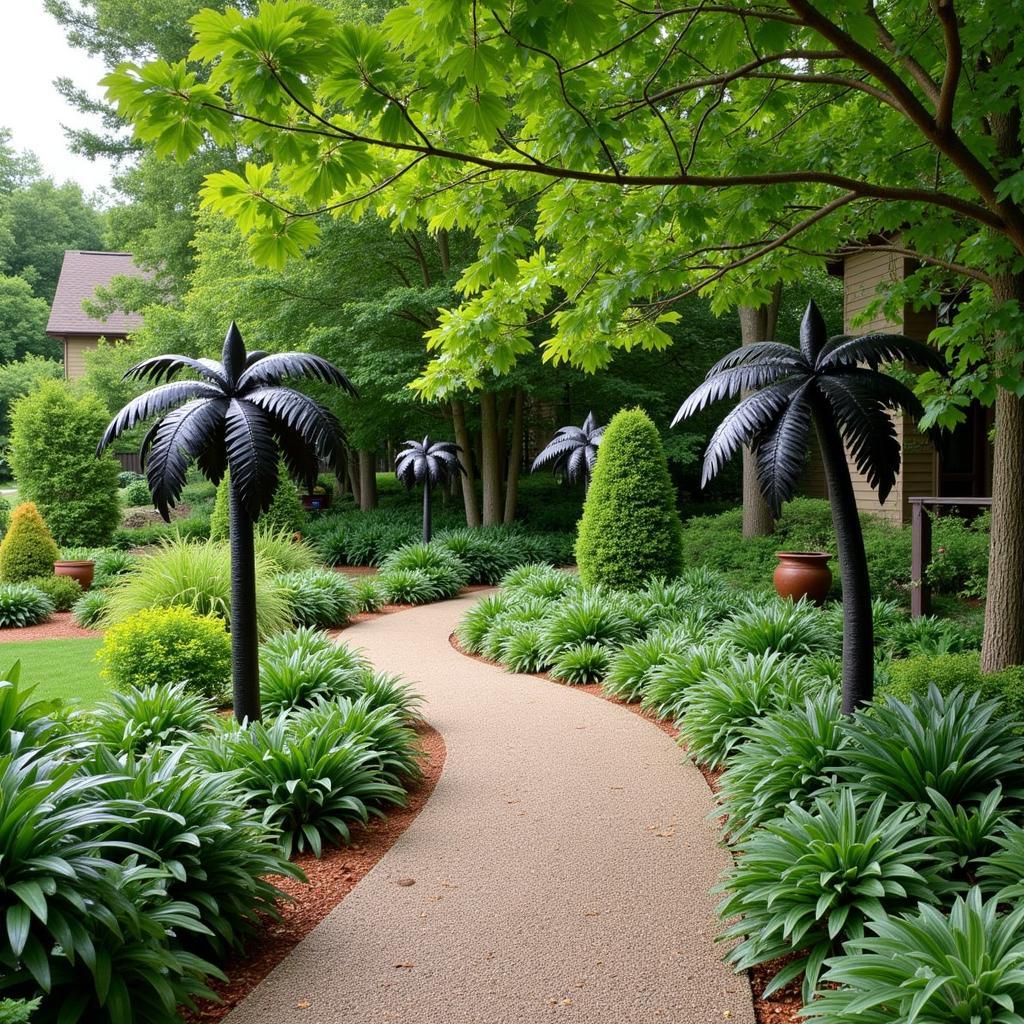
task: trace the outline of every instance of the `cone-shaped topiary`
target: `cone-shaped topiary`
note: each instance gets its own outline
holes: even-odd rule
[[[16,507],[12,514],[8,531],[0,545],[0,579],[4,582],[20,582],[36,577],[53,575],[55,561],[60,558],[60,551],[34,502],[25,502]]]
[[[618,588],[639,588],[654,576],[672,578],[682,570],[681,525],[661,439],[651,419],[641,409],[621,410],[605,428],[579,528],[576,551],[580,577],[586,585],[603,584]]]
[[[278,484],[269,508],[259,517],[260,528],[271,532],[292,534],[302,530],[306,521],[306,514],[296,487],[288,477],[286,468],[283,464],[279,466]],[[228,539],[230,474],[228,470],[218,486],[210,523],[210,539],[215,540]]]

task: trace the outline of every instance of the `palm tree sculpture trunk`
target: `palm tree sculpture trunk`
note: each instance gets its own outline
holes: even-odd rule
[[[862,529],[844,444],[826,402],[812,399],[812,412],[826,479],[837,548],[843,599],[843,643],[842,682],[843,714],[852,714],[858,707],[870,703],[873,694],[874,646],[871,589]]]
[[[229,495],[229,538],[231,554],[231,613],[230,628],[232,651],[233,708],[237,719],[255,721],[261,717],[258,657],[258,634],[255,595],[255,568],[254,523],[248,514],[232,480]]]
[[[424,484],[423,495],[423,542],[428,544],[431,540],[432,534],[431,499],[431,485],[428,479]]]

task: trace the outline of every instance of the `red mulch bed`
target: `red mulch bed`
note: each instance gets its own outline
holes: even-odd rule
[[[47,621],[33,626],[4,628],[0,629],[0,643],[33,640],[84,638],[97,638],[102,635],[98,630],[84,629],[76,625],[70,612],[57,612]]]
[[[445,758],[445,746],[440,734],[425,723],[417,727],[426,757],[423,763],[424,780],[409,791],[409,806],[389,812],[387,819],[376,819],[367,826],[352,827],[353,844],[347,847],[330,849],[319,861],[309,854],[297,855],[293,860],[306,873],[308,885],[291,878],[271,878],[277,886],[294,897],[294,901],[283,905],[281,922],[268,921],[266,929],[247,948],[244,955],[235,955],[222,968],[230,981],[211,984],[221,1002],[203,1002],[196,1011],[183,1013],[184,1019],[192,1023],[220,1021],[272,971],[315,926],[327,916],[377,863],[410,825],[429,798],[441,774]]]
[[[757,1024],[799,1024],[803,1020],[798,1015],[802,1002],[800,996],[801,982],[799,978],[765,999],[761,994],[778,971],[792,958],[788,957],[761,965],[748,971],[748,977],[751,988]],[[674,739],[678,740],[679,731],[674,724],[658,719],[650,712],[636,704],[627,703],[614,696],[605,693],[599,683],[583,685],[573,685],[572,689],[609,701],[652,723]],[[717,793],[723,769],[715,769],[702,765],[697,765],[712,794]],[[449,638],[450,645],[466,657],[493,665],[497,664],[481,656],[472,654],[462,649],[454,632]],[[554,679],[547,673],[535,673],[536,676],[557,685],[567,685]]]

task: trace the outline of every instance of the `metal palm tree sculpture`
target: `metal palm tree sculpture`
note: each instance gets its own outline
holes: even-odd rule
[[[550,466],[555,472],[562,472],[571,483],[583,478],[587,490],[596,460],[598,448],[605,428],[597,425],[594,414],[589,412],[581,428],[572,425],[559,428],[550,442],[537,456],[532,464],[531,471]]]
[[[919,418],[923,410],[913,393],[899,381],[879,370],[881,364],[906,360],[940,370],[945,365],[936,351],[903,335],[877,333],[828,338],[823,317],[812,300],[801,322],[799,347],[765,341],[734,350],[711,367],[704,382],[684,401],[672,425],[721,399],[751,391],[728,414],[712,436],[703,461],[703,487],[744,444],[755,453],[760,487],[776,518],[783,502],[793,497],[804,465],[811,425],[815,429],[826,475],[837,544],[844,603],[843,670],[843,707],[845,714],[870,701],[873,694],[873,635],[870,586],[864,544],[846,450],[884,503],[896,480],[901,462],[900,444],[888,409],[902,409]]]
[[[431,496],[432,488],[451,479],[454,473],[466,472],[459,459],[460,447],[453,442],[443,441],[432,442],[428,435],[422,441],[406,440],[396,458],[396,476],[408,489],[418,484],[423,485],[423,542],[429,543],[432,535]]]
[[[166,521],[180,496],[189,464],[195,460],[206,477],[217,484],[230,469],[231,625],[234,712],[238,720],[260,718],[253,524],[270,505],[278,482],[278,465],[281,458],[291,476],[311,489],[315,485],[322,458],[333,468],[343,452],[343,433],[334,415],[307,395],[280,385],[283,378],[309,378],[335,385],[355,396],[355,388],[343,373],[318,355],[295,352],[272,354],[256,351],[247,354],[239,328],[232,322],[224,342],[222,362],[168,354],[148,359],[128,369],[125,379],[155,382],[157,386],[127,404],[109,424],[97,449],[99,455],[118,435],[155,416],[161,416],[143,439],[141,454],[154,504]],[[195,373],[198,379],[173,380],[182,371]]]

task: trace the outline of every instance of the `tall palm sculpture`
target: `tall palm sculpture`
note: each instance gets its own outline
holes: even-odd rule
[[[432,534],[431,495],[434,486],[450,480],[455,473],[466,473],[459,459],[460,447],[452,441],[433,441],[426,435],[422,441],[406,440],[396,458],[396,476],[408,489],[418,484],[423,486],[423,542],[429,544]]]
[[[277,486],[279,458],[293,478],[312,490],[323,458],[334,469],[343,452],[343,433],[334,415],[307,395],[279,385],[284,378],[309,378],[337,386],[355,396],[355,388],[342,372],[317,355],[295,352],[272,354],[256,351],[247,354],[241,334],[233,321],[225,338],[221,362],[169,354],[147,359],[128,370],[124,378],[159,384],[127,404],[109,424],[97,448],[98,456],[118,435],[155,416],[161,416],[143,439],[141,454],[154,504],[166,521],[180,496],[189,464],[195,460],[206,477],[217,484],[230,469],[231,624],[234,712],[239,721],[260,718],[253,524],[270,505]],[[198,379],[174,380],[178,373],[192,371]]]
[[[605,428],[597,424],[594,414],[589,412],[581,428],[571,425],[559,428],[550,442],[536,457],[531,468],[531,472],[548,467],[552,468],[556,473],[561,472],[571,483],[583,478],[585,490],[589,488],[589,483],[596,460],[598,447]]]
[[[938,353],[917,341],[895,334],[873,333],[858,337],[844,335],[828,338],[823,317],[812,300],[801,322],[799,348],[775,342],[762,342],[736,349],[712,366],[702,384],[682,404],[672,426],[714,402],[750,391],[727,415],[712,437],[705,454],[702,482],[703,487],[744,444],[755,453],[760,487],[776,518],[783,502],[793,496],[803,467],[811,426],[815,429],[826,475],[837,544],[844,603],[843,671],[843,710],[849,714],[873,697],[873,637],[870,588],[864,544],[846,451],[884,502],[897,478],[901,459],[900,445],[888,409],[902,409],[919,418],[922,406],[906,386],[878,369],[882,364],[906,360],[938,370],[945,366]]]

